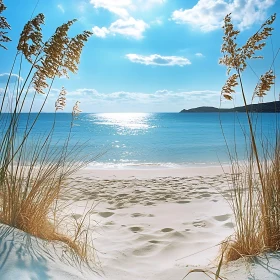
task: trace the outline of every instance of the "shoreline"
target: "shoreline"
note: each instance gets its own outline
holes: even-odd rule
[[[89,176],[93,179],[147,179],[163,177],[186,177],[205,176],[209,176],[222,175],[231,173],[231,167],[228,163],[227,165],[217,165],[197,166],[193,166],[185,167],[185,166],[174,168],[169,168],[165,167],[159,168],[105,168],[98,168],[90,166],[84,168],[78,171],[74,176]]]

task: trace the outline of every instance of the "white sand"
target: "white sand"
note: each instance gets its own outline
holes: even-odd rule
[[[100,279],[100,277],[84,266],[81,270],[79,263],[71,257],[66,257],[64,251],[64,246],[58,243],[51,244],[37,238],[35,238],[21,231],[2,225],[0,227],[0,280],[47,280],[51,279],[68,280],[90,280]]]
[[[27,253],[19,255],[16,251],[10,255],[7,262],[0,266],[0,272],[7,271],[1,279],[17,279],[14,275],[19,275],[20,271],[32,270],[32,276],[18,279],[99,279],[122,280],[140,280],[144,279],[157,280],[181,279],[193,268],[203,268],[210,269],[216,265],[215,259],[219,252],[219,243],[233,233],[233,222],[232,212],[225,198],[229,196],[227,180],[221,167],[207,167],[180,169],[160,169],[100,170],[86,169],[78,173],[71,180],[63,198],[66,202],[73,201],[72,205],[66,209],[69,219],[79,218],[92,203],[98,203],[91,212],[91,223],[95,238],[94,242],[103,269],[102,276],[98,276],[83,269],[83,274],[74,266],[69,267],[59,258],[48,255],[38,247],[39,261],[32,262],[33,257]],[[259,264],[246,267],[243,260],[232,264],[221,273],[229,279],[280,279],[280,271],[269,267],[265,259],[258,258]],[[186,279],[210,279],[201,273],[190,274]],[[280,262],[276,255],[270,258],[273,267],[279,267]],[[33,272],[37,270],[45,269],[48,277],[44,278]],[[6,255],[8,238],[2,238],[1,246]],[[250,273],[257,276],[250,277]]]

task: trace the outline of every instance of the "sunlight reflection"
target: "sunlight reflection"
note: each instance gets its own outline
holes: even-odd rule
[[[146,130],[153,127],[149,124],[149,118],[150,118],[152,114],[146,113],[102,113],[96,115],[97,120],[96,124],[107,125],[112,126],[116,128],[118,132],[122,134],[127,132],[143,130]]]

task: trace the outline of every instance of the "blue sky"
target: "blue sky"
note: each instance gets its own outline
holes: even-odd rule
[[[117,0],[16,0],[3,0],[8,9],[3,14],[13,28],[9,33],[13,41],[7,45],[8,51],[0,50],[0,90],[4,88],[4,82],[11,66],[19,36],[25,22],[29,20],[33,10],[35,15],[41,12],[45,14],[46,20],[43,32],[46,39],[51,36],[57,26],[75,17],[78,21],[70,32],[74,35],[84,30],[91,30],[94,34],[87,43],[82,54],[79,70],[76,75],[70,75],[70,79],[57,79],[54,84],[54,89],[44,111],[52,112],[59,89],[64,86],[68,92],[68,111],[77,99],[81,102],[80,108],[85,112],[177,112],[184,108],[203,106],[219,106],[221,89],[227,79],[225,67],[218,64],[223,34],[221,26],[225,15],[231,12],[235,24],[241,31],[239,38],[241,43],[245,43],[248,36],[254,33],[268,16],[276,12],[280,16],[280,7],[279,0]],[[264,60],[255,61],[250,64],[258,76],[270,68],[274,53],[280,46],[280,17],[275,21],[275,34],[262,53]],[[244,77],[246,91],[250,100],[258,78],[249,68]],[[276,83],[275,92],[270,92],[263,101],[273,101],[274,93],[278,96],[280,87]],[[234,100],[236,105],[242,105],[239,90]],[[234,103],[223,100],[222,107],[231,107]],[[280,65],[280,60],[278,56],[275,62],[276,75]]]

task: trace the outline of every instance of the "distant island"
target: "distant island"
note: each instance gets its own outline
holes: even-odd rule
[[[225,109],[223,108],[209,107],[205,106],[203,107],[199,107],[186,110],[187,109],[183,109],[180,113],[206,113],[225,112],[246,112],[245,106],[238,107]],[[263,103],[255,104],[251,104],[247,106],[248,110],[248,111],[252,112],[269,113],[280,112],[280,101],[274,101],[272,102]]]

